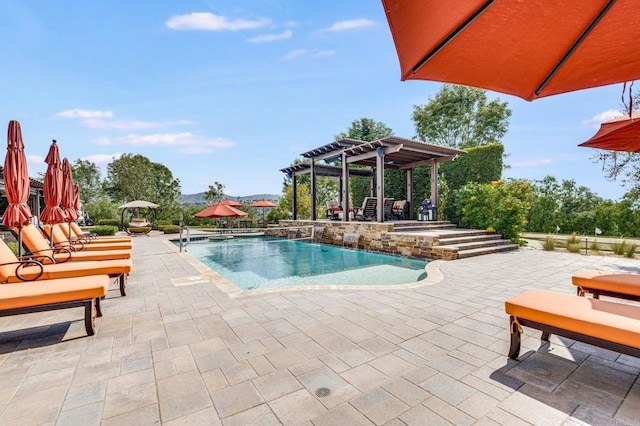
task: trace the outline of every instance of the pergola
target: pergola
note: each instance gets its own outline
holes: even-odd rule
[[[372,180],[372,196],[374,196],[373,183],[375,178],[375,195],[377,199],[377,221],[384,221],[383,203],[384,195],[384,168],[406,170],[407,192],[407,199],[413,207],[413,168],[429,165],[431,169],[431,198],[437,200],[438,189],[437,184],[437,164],[454,159],[465,152],[457,149],[434,145],[395,136],[391,136],[371,142],[350,139],[341,139],[300,154],[308,160],[308,164],[301,163],[280,170],[291,177],[293,188],[293,218],[297,220],[296,195],[296,175],[310,174],[312,220],[316,220],[316,175],[339,176],[342,211],[349,212],[349,176],[369,176]],[[327,163],[340,162],[342,166],[334,166],[317,163],[323,160]],[[351,163],[366,167],[354,169],[350,168]],[[342,221],[349,221],[349,215],[344,213]],[[413,211],[410,210],[410,219]]]

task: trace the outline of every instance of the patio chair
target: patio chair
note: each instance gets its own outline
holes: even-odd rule
[[[572,276],[572,284],[577,287],[577,294],[584,297],[587,293],[591,293],[595,299],[599,299],[601,295],[629,300],[640,301],[640,274],[620,273],[598,270],[585,270]]]
[[[52,248],[44,237],[34,224],[30,224],[22,228],[22,243],[31,255],[43,263],[63,263],[69,261],[88,261],[126,259],[130,259],[131,255],[130,250],[76,251],[71,248],[62,246],[55,246]],[[17,240],[18,229],[12,229],[12,231]]]
[[[129,241],[100,242],[86,244],[81,241],[70,241],[65,235],[62,229],[62,227],[66,225],[58,224],[55,225],[45,225],[42,229],[47,239],[51,239],[51,231],[53,234],[53,242],[58,247],[67,247],[77,251],[93,251],[116,250],[132,250],[132,243]]]
[[[383,205],[383,216],[384,220],[392,220],[393,218],[393,213],[392,211],[395,200],[392,198],[384,198]]]
[[[27,258],[18,258],[4,242],[0,239],[0,284],[9,283],[16,283],[40,280],[70,278],[97,275],[107,275],[113,278],[118,278],[121,295],[125,297],[126,277],[133,267],[131,259],[106,260],[96,261],[71,262],[51,264],[44,264],[35,259]]]
[[[377,201],[375,197],[365,197],[362,206],[356,209],[354,217],[357,220],[362,220],[360,221],[369,220],[375,220],[377,215],[376,216],[376,211]]]
[[[339,212],[341,212],[341,208],[337,201],[333,200],[329,200],[325,202],[326,206],[326,211],[327,219],[333,220],[337,220]]]
[[[392,213],[393,219],[402,220],[403,220],[407,217],[406,212],[408,209],[408,201],[406,200],[398,200],[394,202],[392,209]]]
[[[85,243],[98,242],[130,242],[132,237],[126,236],[100,236],[97,234],[88,232],[84,232],[76,222],[71,222],[70,227],[66,226],[63,226],[62,229],[66,236],[70,241],[79,240]],[[69,233],[69,228],[71,229],[71,233]]]

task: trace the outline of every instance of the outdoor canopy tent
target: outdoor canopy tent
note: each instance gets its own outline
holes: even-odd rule
[[[120,209],[122,209],[121,218],[121,228],[124,229],[124,215],[126,210],[136,208],[134,209],[146,208],[150,209],[152,213],[152,227],[156,226],[155,225],[156,219],[156,209],[160,206],[149,201],[139,200],[135,200],[130,202],[129,202],[119,206]]]

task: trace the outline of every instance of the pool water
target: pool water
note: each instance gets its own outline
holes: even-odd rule
[[[307,241],[272,239],[268,237],[240,237],[231,239],[212,241],[192,241],[187,247],[187,252],[212,269],[222,275],[243,290],[315,285],[382,285],[411,283],[425,278],[425,261],[313,243]]]

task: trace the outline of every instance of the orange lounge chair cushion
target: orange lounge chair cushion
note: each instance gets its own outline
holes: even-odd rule
[[[572,276],[572,281],[573,285],[581,287],[588,288],[616,293],[640,296],[640,275],[636,274],[618,273],[609,271],[593,270],[586,270]]]
[[[534,290],[509,299],[505,303],[505,309],[506,313],[515,317],[532,321],[616,343],[640,349],[640,307],[565,294],[546,290]]]
[[[118,260],[91,261],[81,262],[69,262],[65,263],[44,265],[42,274],[37,280],[60,279],[65,278],[82,277],[92,275],[103,275],[117,276],[131,271],[132,267],[132,263],[130,259],[122,259]],[[17,265],[5,265],[1,267],[0,276],[2,282],[17,283],[24,282],[15,275],[15,269]],[[40,272],[40,267],[36,266],[27,266],[19,270],[20,275],[27,279],[34,279]]]
[[[81,249],[83,251],[112,250],[132,250],[132,244],[129,240],[129,242],[90,243],[84,244]],[[52,227],[45,225],[46,233],[53,229],[53,242],[60,245],[66,245],[70,244],[69,241],[62,230],[62,226],[58,224]],[[78,249],[80,249],[81,245],[77,245]]]
[[[71,252],[71,258],[69,261],[75,262],[76,261],[101,261],[106,260],[129,259],[131,258],[131,251],[126,250],[84,251],[85,250],[78,252]],[[59,255],[61,259],[67,258],[68,254],[64,253]]]
[[[68,239],[73,238],[81,238],[85,234],[80,227],[76,222],[71,222],[71,234],[69,234],[69,227],[63,224],[62,227],[63,232]],[[131,237],[127,236],[99,236],[95,237],[91,237],[91,242],[131,242]]]
[[[14,309],[73,301],[92,299],[105,296],[109,287],[110,281],[108,275],[98,275],[78,278],[66,279],[60,279],[0,285],[0,310]]]

